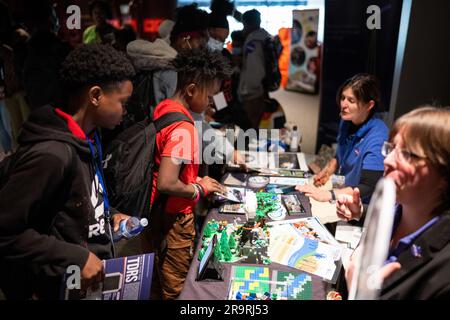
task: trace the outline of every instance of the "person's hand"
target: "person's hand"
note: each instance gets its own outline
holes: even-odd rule
[[[233,160],[235,164],[244,165],[245,165],[245,156],[242,155],[238,150],[234,150],[233,155]]]
[[[331,200],[332,198],[330,191],[320,189],[315,187],[311,185],[302,185],[300,186],[296,186],[295,189],[303,193],[308,197],[320,202],[326,202]]]
[[[356,260],[360,254],[361,250],[360,249],[358,249],[362,247],[358,247],[353,253],[350,257],[347,268],[345,271],[345,277],[347,285],[348,290],[350,290],[352,284],[355,266]],[[395,272],[401,268],[401,264],[397,262],[391,262],[381,267],[379,271],[380,281],[383,282]]]
[[[352,195],[345,194],[341,194],[337,195],[337,204],[336,206],[337,210],[337,214],[339,218],[346,221],[353,220],[359,220],[361,217],[363,209],[362,207],[362,203],[360,195],[360,191],[358,188],[354,188],[352,194]]]
[[[324,185],[329,179],[331,175],[327,168],[325,166],[325,168],[321,170],[318,174],[314,176],[314,185],[318,187]]]
[[[126,215],[121,213],[117,213],[112,216],[113,227],[113,231],[115,232],[119,230],[120,222],[123,220],[127,220],[131,217],[128,215]]]
[[[245,156],[241,154],[238,150],[235,150],[233,153],[233,161],[234,163],[239,165],[240,170],[244,172],[249,172],[251,171],[250,168],[246,165],[245,160]]]
[[[95,291],[98,287],[98,284],[102,282],[104,278],[104,267],[103,263],[96,255],[89,251],[89,255],[85,265],[81,271],[81,285],[82,289],[87,289],[90,285]]]
[[[206,188],[205,192],[209,193],[216,192],[222,192],[222,193],[226,191],[225,187],[218,182],[214,179],[208,176],[206,176],[199,180],[198,179],[198,183],[203,187],[204,190]]]

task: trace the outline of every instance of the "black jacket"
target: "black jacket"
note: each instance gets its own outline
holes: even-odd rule
[[[0,190],[0,285],[8,298],[27,298],[33,293],[42,298],[58,298],[61,276],[69,265],[79,265],[81,270],[86,262],[90,250],[101,259],[112,258],[112,248],[103,210],[103,198],[100,192],[92,162],[92,158],[87,141],[74,136],[68,128],[66,121],[57,115],[52,107],[46,106],[36,110],[25,124],[19,139],[20,147],[13,162],[12,169],[8,171],[7,180]]]
[[[450,299],[450,212],[446,212],[442,218],[436,223],[414,240],[413,244],[421,248],[421,253],[414,255],[410,249],[406,250],[399,255],[398,261],[401,265],[401,269],[392,274],[384,283],[380,298],[385,300],[388,299]]]

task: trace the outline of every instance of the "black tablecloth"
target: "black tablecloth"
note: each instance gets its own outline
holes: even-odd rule
[[[257,266],[254,264],[246,264],[238,262],[234,263],[222,263],[224,268],[223,275],[224,281],[196,281],[199,263],[198,254],[201,247],[201,241],[199,241],[195,255],[187,276],[183,291],[178,299],[183,300],[226,300],[228,295],[230,283],[231,269],[233,265],[248,265]],[[313,300],[321,300],[325,299],[325,295],[327,284],[319,277],[311,275],[313,287]],[[226,214],[219,213],[217,209],[211,209],[206,219],[204,227],[210,219],[214,219],[217,221],[226,220],[233,223],[233,217],[240,216],[244,223],[246,217],[242,215]],[[287,216],[286,219],[294,219],[311,216],[311,206],[308,199],[299,193],[297,195],[306,210],[306,214],[302,216]],[[301,272],[300,270],[276,263],[272,263],[269,265],[256,265],[268,267],[270,271],[275,270],[293,272]]]

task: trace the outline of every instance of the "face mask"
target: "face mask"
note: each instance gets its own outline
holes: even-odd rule
[[[210,49],[214,51],[221,51],[223,49],[224,43],[215,39],[210,37],[207,44]]]

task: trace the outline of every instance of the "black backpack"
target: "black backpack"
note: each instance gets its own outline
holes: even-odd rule
[[[265,66],[265,76],[263,80],[263,85],[267,93],[278,90],[280,86],[281,82],[281,74],[279,68],[279,59],[282,49],[283,49],[280,41],[278,37],[273,38],[268,38],[263,41],[263,46]]]
[[[121,212],[134,216],[141,217],[150,217],[151,206],[150,201],[152,186],[153,171],[156,169],[154,159],[156,144],[156,133],[168,126],[176,122],[186,121],[192,123],[191,119],[182,113],[176,112],[172,112],[164,115],[153,122],[148,120],[141,121],[120,133],[115,140],[110,143],[104,153],[103,169],[106,182],[109,201],[113,207]]]
[[[127,113],[124,118],[124,122],[125,124],[123,129],[126,129],[136,123],[146,119],[152,119],[153,115],[153,110],[156,106],[153,83],[154,72],[145,70],[137,73],[133,79],[133,92],[131,96],[127,102]]]

